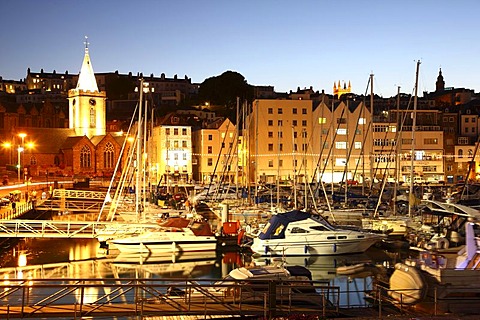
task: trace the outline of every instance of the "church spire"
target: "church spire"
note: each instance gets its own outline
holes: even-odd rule
[[[97,92],[99,91],[91,62],[89,54],[88,44],[88,37],[85,37],[85,52],[83,61],[76,89],[86,91]]]
[[[437,78],[436,85],[436,90],[437,92],[446,90],[445,89],[445,82],[443,77],[441,67],[439,70],[439,74]]]

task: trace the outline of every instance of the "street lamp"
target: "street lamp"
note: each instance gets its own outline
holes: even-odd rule
[[[9,160],[8,164],[11,165],[12,163],[12,151],[11,153],[12,144],[9,142],[4,142],[2,146],[6,149],[9,149],[9,157],[8,162]]]
[[[24,150],[24,148],[20,146],[17,148],[18,154],[17,168],[18,178],[18,183],[20,183],[21,179],[20,181],[21,163],[21,152],[25,151]]]
[[[18,160],[17,164],[18,164],[17,170],[18,176],[18,181],[20,184],[20,180],[21,162],[21,152],[25,151],[24,150],[24,140],[27,135],[28,134],[22,133],[18,134],[18,135],[21,139],[21,144],[22,145],[18,146]]]

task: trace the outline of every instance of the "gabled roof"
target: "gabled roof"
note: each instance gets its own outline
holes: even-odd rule
[[[28,134],[25,140],[26,143],[30,142],[34,142],[34,149],[33,153],[41,153],[45,154],[50,153],[59,153],[64,143],[70,136],[74,136],[76,132],[72,129],[66,128],[29,128],[22,130],[18,127],[18,132],[25,132]]]
[[[73,137],[68,137],[64,142],[61,147],[62,151],[64,149],[71,149],[79,142],[85,138],[87,137],[85,136],[75,136]],[[88,141],[88,138],[87,139]]]

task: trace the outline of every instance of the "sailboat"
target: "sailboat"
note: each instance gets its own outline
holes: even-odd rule
[[[413,204],[409,203],[408,210],[408,216],[390,215],[381,217],[377,215],[373,217],[367,217],[362,219],[362,224],[363,228],[371,230],[385,232],[392,236],[398,236],[402,237],[407,235],[410,230],[415,227],[415,223],[412,219],[412,212]],[[410,177],[413,182],[414,167],[414,163],[413,161],[414,157],[415,139],[416,117],[417,108],[418,86],[419,69],[421,61],[417,61],[416,70],[416,76],[414,94],[413,121],[412,130],[411,155],[411,164],[410,169],[411,177]],[[413,195],[413,184],[410,184],[410,188],[409,193],[410,197],[409,202],[412,202],[414,198]],[[401,140],[400,137],[402,130],[397,130],[397,141]],[[387,181],[384,179],[382,186],[382,192]],[[397,200],[397,192],[395,188],[394,200]],[[397,160],[398,146],[397,145],[395,156]],[[395,166],[395,173],[397,176],[397,169]],[[397,118],[397,127],[399,124]],[[395,183],[397,183],[398,179],[396,179]],[[379,200],[380,202],[381,196]]]
[[[111,236],[106,242],[110,248],[115,248],[124,253],[147,253],[151,254],[166,253],[180,253],[194,251],[211,251],[216,249],[216,239],[207,222],[201,217],[193,217],[191,218],[186,218],[178,216],[167,218],[155,228],[150,228],[132,233],[121,232]],[[145,200],[147,196],[145,187],[146,181],[145,173],[146,169],[145,162],[146,139],[143,137],[146,133],[146,118],[142,118],[142,101],[144,84],[142,79],[140,82],[140,90],[139,115],[137,125],[136,143],[134,148],[131,148],[130,152],[136,151],[135,161],[132,164],[133,154],[129,154],[127,167],[122,172],[122,177],[121,181],[130,181],[130,183],[135,179],[135,187],[134,210],[132,210],[137,221],[146,221],[147,217]],[[115,198],[119,199],[122,188],[117,188]],[[119,204],[116,203],[110,206],[111,211],[117,208]],[[115,212],[109,212],[109,217],[113,220],[115,216]],[[155,221],[159,217],[153,217]]]

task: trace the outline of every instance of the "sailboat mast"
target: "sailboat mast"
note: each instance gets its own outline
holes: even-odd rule
[[[410,174],[409,197],[409,216],[412,216],[412,209],[414,198],[413,192],[414,176],[414,168],[415,146],[415,139],[416,117],[417,109],[418,87],[418,82],[420,62],[421,61],[417,61],[416,72],[415,86],[414,95],[414,102],[413,117],[411,135],[412,133],[411,140],[411,157]]]
[[[396,215],[397,190],[399,178],[399,165],[398,167],[399,159],[400,155],[399,152],[401,149],[401,132],[399,132],[399,121],[400,113],[399,115],[400,103],[400,91],[401,87],[399,86],[398,85],[397,91],[396,122],[396,136],[400,138],[396,140],[395,153],[395,161],[394,182],[394,197],[393,214]]]
[[[374,113],[373,105],[374,103],[374,85],[373,87],[374,81],[374,73],[370,74],[370,114],[373,115]],[[374,163],[374,159],[370,159],[370,184],[369,189],[372,190],[372,188],[374,181],[373,171]]]
[[[295,154],[295,145],[295,128],[292,124],[292,142],[293,140],[292,147],[293,169],[293,181],[294,201],[294,208],[297,209],[297,192],[296,188],[297,178],[297,170]]]
[[[236,194],[238,198],[239,192],[239,188],[238,190],[239,182],[239,165],[238,167],[239,161],[239,153],[238,142],[240,138],[240,129],[239,125],[240,121],[239,106],[239,97],[237,97],[236,102],[236,142],[235,140],[236,155],[235,159],[236,161],[236,165],[234,166],[235,170],[235,176]]]
[[[139,89],[139,110],[137,126],[137,135],[136,166],[136,176],[135,195],[135,199],[137,219],[139,219],[142,211],[141,206],[141,174],[142,152],[141,148],[142,144],[142,115],[143,93],[143,86],[144,82],[143,77],[140,81]]]

